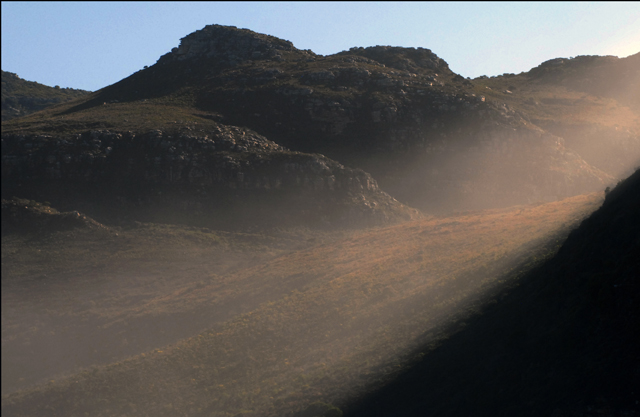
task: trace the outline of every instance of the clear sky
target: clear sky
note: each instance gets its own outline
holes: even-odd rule
[[[520,2],[510,3],[460,2],[133,2],[20,2],[2,1],[2,70],[17,73],[21,78],[47,85],[96,90],[119,81],[147,65],[153,65],[159,57],[179,45],[179,39],[209,24],[232,25],[289,40],[299,49],[310,49],[319,54],[328,55],[357,46],[385,45],[429,48],[448,63],[452,70],[466,77],[527,71],[548,59],[581,55],[612,55],[623,57],[640,52],[640,2]]]

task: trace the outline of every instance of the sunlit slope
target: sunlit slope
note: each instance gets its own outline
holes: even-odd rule
[[[359,232],[339,241],[297,251],[203,284],[197,291],[179,291],[150,301],[141,309],[150,311],[149,322],[169,323],[174,312],[203,311],[201,307],[224,302],[234,291],[258,298],[271,298],[250,312],[215,325],[199,335],[108,366],[100,367],[3,397],[2,411],[8,415],[137,415],[234,415],[240,412],[259,415],[280,415],[319,400],[340,405],[349,395],[376,384],[405,363],[409,349],[437,339],[448,320],[492,288],[504,283],[508,272],[521,263],[531,262],[556,247],[558,238],[601,203],[601,195],[575,197],[555,203],[410,222],[398,226]],[[226,292],[219,288],[223,282],[233,283]]]
[[[545,62],[527,72],[491,77],[481,77],[473,80],[476,92],[500,103],[510,110],[524,114],[527,122],[532,123],[555,135],[563,138],[565,146],[575,151],[589,164],[617,177],[626,178],[640,162],[640,119],[637,114],[640,107],[640,53],[624,58],[610,56],[578,56],[574,58],[559,58]]]
[[[324,233],[301,230],[275,232],[268,234],[224,232],[201,228],[152,224],[140,224],[130,229],[105,227],[77,228],[74,213],[59,213],[48,206],[17,199],[26,208],[11,217],[13,205],[3,206],[2,271],[2,395],[92,365],[110,363],[194,335],[218,321],[225,321],[238,314],[251,311],[266,297],[250,298],[243,287],[238,286],[233,272],[256,265],[286,253],[340,237],[342,232]],[[186,303],[185,296],[202,288],[206,283],[215,283],[218,291],[209,303],[191,306]],[[11,231],[26,226],[30,228],[20,233]],[[174,300],[169,306],[165,300]]]
[[[583,416],[634,416],[638,413],[640,377],[640,341],[638,334],[640,319],[640,220],[640,169],[609,193],[602,206],[569,235],[562,247],[554,257],[522,278],[520,286],[468,322],[467,327],[434,350],[424,350],[424,359],[387,386],[356,401],[345,414],[349,416],[424,416],[426,411],[435,416]]]

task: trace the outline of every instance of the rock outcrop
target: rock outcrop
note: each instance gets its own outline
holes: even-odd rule
[[[27,191],[41,200],[56,201],[57,205],[72,207],[81,206],[95,211],[94,202],[125,218],[129,212],[150,210],[164,213],[156,218],[141,215],[140,220],[190,221],[223,227],[227,222],[252,224],[252,218],[274,225],[304,218],[305,222],[325,227],[374,225],[387,223],[416,216],[417,212],[404,207],[379,189],[375,180],[362,170],[348,168],[321,155],[292,152],[247,129],[222,125],[205,137],[189,134],[171,135],[161,129],[141,134],[105,130],[84,132],[68,139],[45,135],[5,135],[2,139],[2,168],[3,196]]]
[[[170,61],[181,61],[196,58],[211,58],[232,66],[246,60],[271,59],[279,61],[283,60],[283,54],[294,52],[300,56],[313,56],[314,54],[296,49],[291,42],[267,35],[259,34],[246,29],[239,29],[234,26],[209,25],[204,28],[193,33],[181,39],[180,45],[159,59],[158,64],[163,64]]]
[[[2,223],[2,234],[9,234],[13,232],[22,232],[27,231],[39,233],[44,233],[81,228],[108,230],[108,228],[85,215],[76,211],[62,213],[46,204],[40,203],[32,200],[22,199],[14,197],[8,200],[2,199],[1,203]]]

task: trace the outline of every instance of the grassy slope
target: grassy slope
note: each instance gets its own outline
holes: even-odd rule
[[[182,314],[186,305],[181,296],[200,289],[207,283],[215,283],[222,292],[234,287],[235,281],[225,278],[230,272],[270,259],[290,250],[329,238],[331,234],[311,233],[305,230],[281,232],[269,235],[221,232],[207,229],[140,223],[137,228],[125,230],[109,228],[46,232],[37,229],[27,234],[6,234],[2,240],[2,310],[3,364],[2,383],[3,393],[17,389],[64,371],[70,371],[94,364],[111,362],[191,335],[215,322],[255,307],[250,300],[246,306],[200,306],[201,315],[193,308],[186,308],[189,315]],[[170,314],[175,324],[162,329],[145,327],[151,319],[165,317]],[[242,297],[241,291],[236,291],[227,304]],[[168,305],[161,300],[176,300]]]
[[[170,132],[186,129],[194,132],[211,130],[219,125],[213,119],[219,119],[219,115],[215,113],[204,112],[192,107],[187,99],[181,100],[154,99],[150,100],[121,103],[106,103],[94,107],[84,108],[82,104],[89,102],[97,97],[98,92],[84,98],[68,103],[59,104],[29,116],[3,123],[3,134],[55,134],[68,137],[93,129],[112,129],[120,131],[147,132],[151,130],[160,129]]]
[[[36,82],[23,80],[14,74],[8,72],[2,71],[2,119],[3,121],[32,113],[57,103],[68,101],[87,95],[88,91],[73,89],[62,89],[43,85]]]
[[[640,383],[640,347],[637,336],[640,313],[639,292],[640,260],[640,225],[637,214],[640,209],[640,170],[610,193],[602,207],[572,232],[556,256],[523,278],[522,285],[470,321],[467,327],[434,351],[427,352],[423,361],[382,390],[371,393],[346,414],[352,416],[424,415],[451,416],[471,415],[484,416],[630,416],[637,415]]]
[[[505,274],[529,256],[538,255],[550,237],[574,224],[600,204],[600,196],[581,196],[554,203],[416,221],[392,227],[358,232],[337,240],[335,236],[305,243],[311,247],[287,253],[264,249],[276,258],[261,257],[241,268],[242,255],[234,271],[217,269],[215,260],[228,259],[227,252],[203,248],[210,237],[195,231],[149,228],[119,232],[100,243],[73,248],[64,235],[37,242],[12,237],[3,241],[3,364],[12,362],[5,346],[23,350],[22,364],[48,362],[40,355],[65,353],[43,350],[29,353],[29,348],[52,333],[73,338],[71,353],[112,347],[143,330],[153,348],[130,359],[84,371],[2,397],[3,414],[110,415],[233,415],[239,412],[280,415],[316,400],[340,403],[350,394],[370,387],[404,366],[409,351],[421,343],[434,343],[442,334],[442,327],[460,308],[504,281]],[[59,263],[58,276],[76,275],[68,281],[46,279],[58,289],[44,293],[35,289],[48,262],[67,258],[73,274],[67,274],[65,263]],[[193,322],[209,330],[170,346],[163,332],[182,337],[177,330]],[[19,385],[20,374],[7,375],[3,365],[3,382]],[[79,323],[98,329],[86,336],[74,330]],[[5,269],[12,277],[5,291]],[[71,359],[67,370],[76,369]],[[36,303],[40,308],[28,315]],[[59,368],[45,377],[61,373]]]

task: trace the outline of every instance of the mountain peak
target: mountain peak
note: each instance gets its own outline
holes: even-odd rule
[[[235,26],[207,25],[202,29],[194,32],[181,39],[180,45],[161,58],[159,62],[179,61],[197,58],[211,58],[224,61],[235,62],[247,60],[268,59],[283,60],[282,52],[296,52],[306,54],[310,52],[297,50],[290,41],[268,35],[257,33],[247,29],[239,29]]]
[[[371,47],[355,47],[347,51],[342,52],[336,55],[359,55],[373,60],[392,68],[413,72],[418,72],[421,70],[426,69],[443,72],[449,72],[448,64],[429,49],[423,48],[414,48],[387,46],[382,46],[379,45]]]

